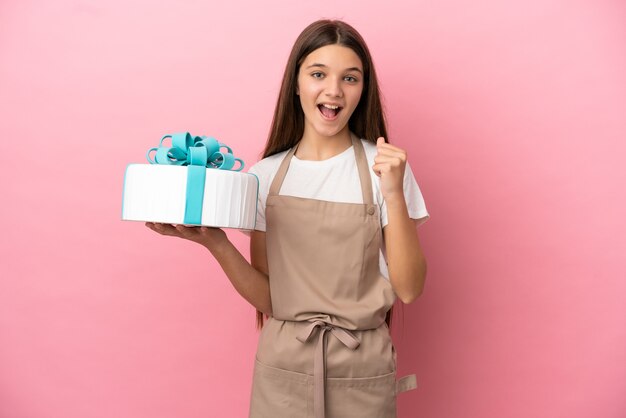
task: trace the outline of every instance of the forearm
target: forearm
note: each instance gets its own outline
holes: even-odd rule
[[[258,310],[266,314],[271,315],[272,311],[269,282],[269,278],[266,274],[255,269],[243,256],[230,241],[226,240],[223,244],[211,251],[214,256],[239,294],[250,303]]]
[[[408,214],[405,200],[402,194],[386,200],[388,219],[388,223],[384,230],[390,282],[399,298],[405,303],[410,303],[422,293],[426,272],[426,261],[421,249],[415,225]]]

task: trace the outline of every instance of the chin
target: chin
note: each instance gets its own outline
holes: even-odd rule
[[[315,130],[322,136],[329,137],[337,136],[335,135],[337,135],[345,129],[347,128],[347,124],[345,125],[344,125],[339,128],[335,128],[321,127]]]
[[[340,130],[336,130],[338,131],[318,131],[318,133],[322,136],[331,138],[337,135],[342,131]]]

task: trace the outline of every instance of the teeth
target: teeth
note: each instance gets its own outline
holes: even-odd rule
[[[339,108],[339,106],[326,104],[321,104],[325,107],[329,109],[334,109],[332,110]]]

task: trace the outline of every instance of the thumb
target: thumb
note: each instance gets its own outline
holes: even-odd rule
[[[376,145],[378,146],[385,143],[385,141],[384,137],[378,137],[377,139],[377,143]]]

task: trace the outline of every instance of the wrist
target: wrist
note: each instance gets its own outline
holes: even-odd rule
[[[228,252],[228,247],[227,243],[218,243],[213,242],[209,243],[203,245],[215,258],[219,260],[220,259]]]
[[[385,197],[385,202],[388,209],[401,208],[406,208],[406,201],[403,192],[398,192],[396,193],[392,193]]]
[[[205,248],[211,252],[216,258],[226,253],[232,245],[232,244],[222,230],[222,234],[216,237],[215,236],[207,237],[202,244]]]

